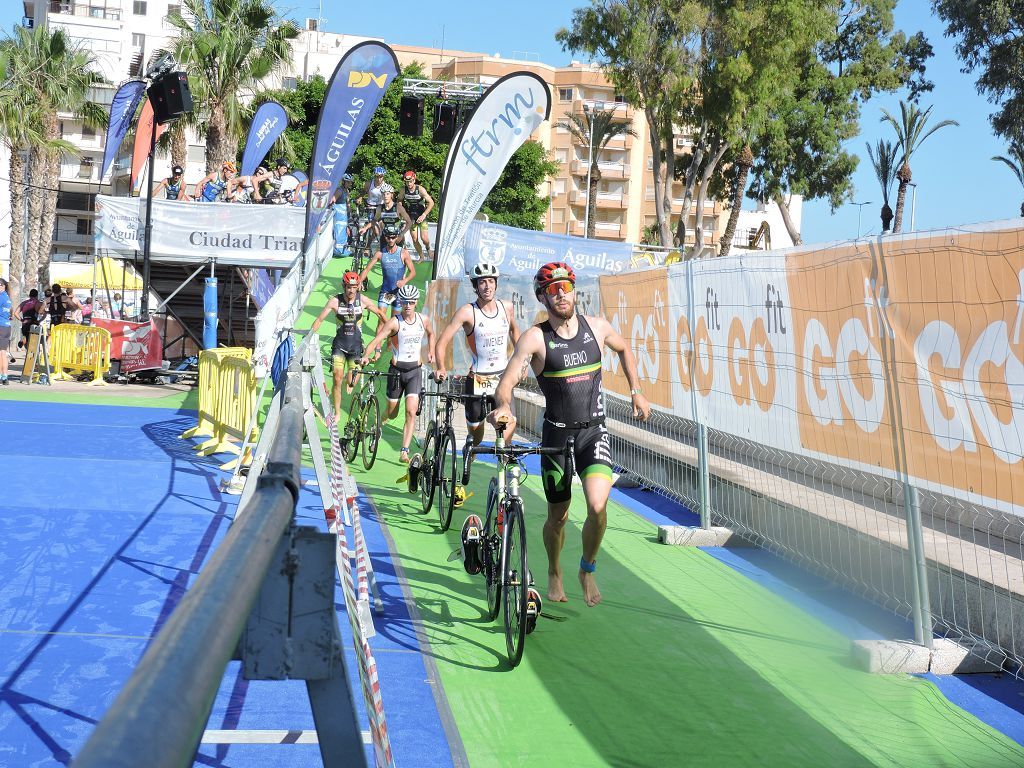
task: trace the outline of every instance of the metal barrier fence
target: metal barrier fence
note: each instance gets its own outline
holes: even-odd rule
[[[704,525],[718,524],[913,621],[916,642],[930,647],[934,635],[955,639],[976,656],[1020,676],[1024,664],[1024,290],[1024,230],[1012,223],[855,242],[832,247],[686,262],[601,279],[601,310],[633,348],[644,389],[656,409],[645,425],[631,419],[626,383],[616,361],[604,360],[606,408],[615,458],[629,474],[701,514]],[[525,393],[519,407],[540,411],[539,395]]]
[[[82,326],[68,323],[55,326],[52,330],[50,340],[50,352],[53,362],[53,380],[67,380],[73,378],[64,371],[69,371],[74,374],[91,374],[93,378],[89,383],[96,386],[102,386],[106,384],[102,377],[110,369],[110,353],[111,337],[108,331],[99,327]]]
[[[252,362],[252,351],[243,347],[202,350],[199,359],[198,394],[198,424],[181,435],[184,440],[194,437],[209,437],[195,449],[202,456],[226,452],[236,454],[239,458],[226,463],[221,467],[228,470],[244,459],[242,448],[233,441],[244,445],[254,437],[246,431],[255,431],[255,424],[249,420],[255,411],[256,399],[256,382]]]

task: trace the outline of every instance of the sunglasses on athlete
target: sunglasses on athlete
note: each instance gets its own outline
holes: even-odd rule
[[[548,295],[555,296],[560,292],[567,294],[574,291],[574,283],[567,280],[562,280],[549,283],[544,290]]]

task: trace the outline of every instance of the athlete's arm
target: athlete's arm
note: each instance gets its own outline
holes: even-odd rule
[[[314,332],[318,330],[324,319],[329,315],[331,311],[337,309],[339,302],[336,296],[330,299],[321,313],[314,321],[310,330]]]
[[[370,259],[367,265],[360,274],[360,283],[364,282],[373,267],[381,258],[382,252],[378,249]],[[361,235],[363,230],[359,230]]]
[[[586,317],[595,333],[599,344],[607,347],[618,354],[625,375],[631,391],[637,393],[631,395],[634,417],[644,421],[649,417],[650,407],[648,400],[640,391],[641,384],[637,372],[635,358],[631,349],[622,336],[611,325],[604,317]]]
[[[368,364],[370,358],[380,345],[383,340],[397,332],[398,328],[398,320],[397,316],[387,320],[387,322],[383,323],[372,341],[367,346],[364,352],[361,362],[364,366]]]
[[[423,186],[419,185],[419,190],[426,204],[424,211],[417,220],[417,222],[426,221],[428,216],[435,205],[433,198],[428,193]]]
[[[421,314],[423,321],[427,339],[428,361],[431,365],[435,365],[436,358],[434,348],[435,337],[432,325],[427,317]]]
[[[167,178],[163,178],[159,183],[156,188],[152,193],[152,197],[156,198],[159,194],[167,185]]]
[[[384,312],[379,308],[375,302],[371,301],[368,297],[363,294],[360,294],[361,303],[363,307],[368,309],[378,316],[381,323],[385,322],[387,318]]]
[[[502,302],[509,322],[509,338],[514,348],[520,337],[520,332],[517,324],[515,320],[514,315],[510,306]]]
[[[449,345],[460,327],[464,329],[467,323],[472,324],[472,307],[468,303],[459,308],[449,323],[441,333],[434,348],[434,356],[436,360],[436,367],[435,376],[442,381],[446,375],[446,371],[444,363],[446,353]]]
[[[516,420],[513,401],[513,389],[526,375],[528,368],[537,356],[543,354],[543,335],[539,328],[535,326],[529,329],[520,337],[507,367],[499,380],[495,394],[496,408],[489,414],[488,419],[493,426],[501,422],[508,422],[513,428]]]
[[[410,255],[407,249],[402,246],[401,253],[404,266],[405,265],[406,271],[405,276],[396,283],[396,289],[400,289],[414,279],[416,273],[415,264],[411,259]]]
[[[202,196],[203,190],[207,182],[211,181],[218,173],[214,172],[208,174],[201,179],[197,184],[195,190],[195,195],[197,198]]]

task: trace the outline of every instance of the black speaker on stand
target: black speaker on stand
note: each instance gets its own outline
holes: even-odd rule
[[[402,96],[399,117],[399,131],[402,136],[418,137],[422,134],[424,113],[424,97],[410,96]]]
[[[163,124],[184,114],[192,111],[193,103],[187,77],[184,72],[171,72],[159,78],[150,85],[147,91],[148,98],[152,104],[156,123]]]
[[[455,104],[441,103],[436,106],[436,115],[435,124],[433,132],[433,141],[437,143],[450,143],[454,138],[458,129],[458,110]]]

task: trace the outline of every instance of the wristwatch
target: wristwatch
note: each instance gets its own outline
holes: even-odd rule
[[[631,389],[630,391],[630,395],[633,396],[638,395],[642,395],[642,391],[639,389]]]

